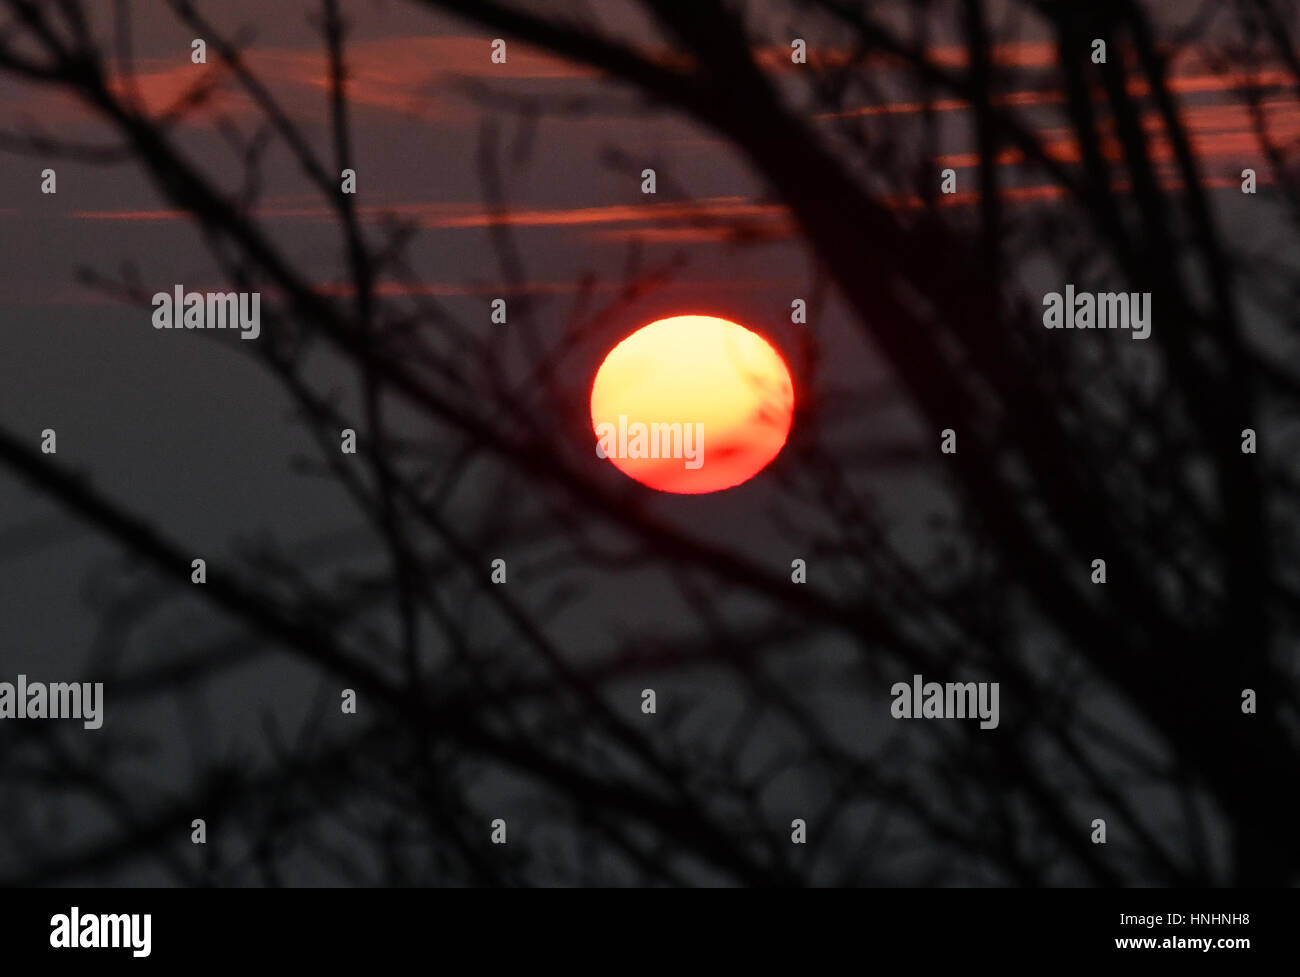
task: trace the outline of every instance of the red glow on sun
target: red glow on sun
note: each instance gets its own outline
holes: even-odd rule
[[[591,397],[591,415],[599,453],[631,478],[660,491],[685,494],[707,493],[738,485],[753,477],[777,456],[786,442],[793,416],[793,386],[788,368],[776,348],[756,333],[728,319],[699,315],[681,315],[654,321],[622,340],[606,356],[594,379]]]

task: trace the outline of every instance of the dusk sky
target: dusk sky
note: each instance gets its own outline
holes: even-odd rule
[[[511,225],[518,228],[535,289],[552,295],[575,291],[582,272],[621,268],[630,240],[654,249],[686,248],[692,267],[669,289],[723,296],[769,288],[780,295],[806,279],[807,267],[786,247],[729,249],[737,223],[759,238],[796,246],[794,229],[782,205],[763,199],[761,187],[724,141],[673,114],[654,110],[628,88],[601,82],[593,72],[512,41],[506,65],[490,63],[489,35],[417,5],[386,0],[348,5],[354,25],[348,51],[361,215],[371,222],[388,213],[418,223],[423,231],[418,271],[430,295],[486,295],[498,278],[488,247],[475,150],[485,121],[496,125],[503,149]],[[138,264],[145,280],[192,280],[210,273],[182,243],[193,239],[182,214],[167,208],[130,165],[101,168],[65,164],[56,199],[32,194],[39,159],[0,159],[0,214],[28,245],[6,255],[1,282],[5,301],[46,305],[89,301],[67,272],[82,265],[111,273],[122,259]],[[1251,115],[1234,90],[1248,83],[1264,87],[1262,112],[1279,144],[1300,136],[1300,111],[1285,68],[1267,65],[1226,73],[1189,54],[1175,62],[1171,87],[1187,108],[1187,124],[1213,186],[1237,187],[1240,167],[1255,153]],[[214,84],[209,104],[188,113],[183,138],[193,157],[233,188],[240,173],[219,135],[219,125],[251,126],[260,119],[254,105],[216,63],[193,65],[188,56],[193,33],[170,16],[136,13],[132,25],[135,86],[146,105],[161,112],[206,77]],[[326,67],[320,37],[301,8],[241,2],[204,12],[225,35],[246,41],[247,63],[318,147],[327,139]],[[338,266],[319,233],[331,215],[277,146],[266,162],[258,216],[310,261],[326,287]],[[1060,123],[1063,98],[1050,84],[1056,49],[1048,40],[1027,39],[998,45],[995,59],[1023,80],[1023,87],[1000,97],[1040,127],[1050,156],[1077,163],[1078,149]],[[7,77],[0,83],[0,110],[10,133],[42,132],[72,141],[103,145],[106,133],[82,106],[61,92],[35,91]],[[958,99],[938,98],[930,108],[952,116],[951,145],[935,159],[935,167],[955,167],[963,183],[977,160],[967,135],[967,107]],[[853,106],[842,114],[867,118],[919,115],[925,106],[913,96]],[[1010,200],[1028,202],[1058,199],[1060,190],[1013,179]],[[760,49],[764,63],[796,86],[784,46],[774,41]],[[666,186],[649,201],[639,191],[639,169],[656,165]],[[811,37],[813,62],[843,60],[845,51]],[[934,49],[940,65],[964,64],[964,48],[955,44]],[[890,65],[878,57],[882,94],[892,85]],[[969,207],[976,195],[968,188],[944,204]],[[900,209],[916,204],[901,187],[892,196]],[[1000,158],[1014,174],[1019,154],[1007,149]],[[601,16],[616,25],[625,20],[611,4]],[[1167,163],[1170,152],[1157,136],[1154,157]],[[829,128],[835,119],[813,112]],[[1115,159],[1118,145],[1102,147]]]
[[[411,320],[466,378],[484,380],[468,349],[498,360],[514,389],[542,398],[542,365],[556,355],[554,413],[536,412],[577,466],[636,511],[788,578],[792,557],[827,558],[816,585],[852,604],[861,590],[903,615],[908,575],[980,562],[978,547],[947,549],[943,530],[974,512],[934,476],[935,431],[853,307],[819,262],[790,204],[791,187],[770,187],[728,138],[590,70],[509,38],[506,64],[491,62],[493,32],[407,0],[358,0],[344,4],[356,213],[372,245],[399,223],[413,228],[404,273],[388,270],[375,283],[388,340]],[[346,588],[385,558],[382,546],[323,462],[281,380],[240,337],[152,329],[148,306],[124,302],[111,283],[131,282],[143,293],[234,289],[191,215],[154,187],[136,155],[89,161],[32,149],[42,138],[110,157],[121,136],[69,93],[0,74],[0,162],[0,422],[35,447],[44,428],[58,430],[58,463],[199,555],[262,566],[272,539],[313,582]],[[695,579],[671,561],[623,564],[617,532],[592,509],[588,526],[517,470],[431,430],[423,417],[395,397],[392,436],[431,470],[411,479],[485,555],[509,554],[524,608],[558,607],[546,637],[584,667],[615,647],[702,646],[741,620],[795,634],[788,685],[837,738],[874,748],[900,735],[885,711],[861,708],[864,687],[878,700],[897,675],[857,656],[871,642],[769,605],[739,584],[691,594]],[[646,322],[686,314],[727,317],[765,336],[790,365],[795,407],[789,443],[768,469],[729,492],[686,498],[644,492],[593,457],[587,397],[608,349]],[[5,610],[0,677],[152,665],[208,645],[240,644],[241,628],[157,579],[38,492],[0,477],[0,584]],[[945,91],[922,92],[897,60],[875,53],[859,66],[845,103],[828,110],[807,76],[851,63],[841,32],[797,6],[758,2],[746,7],[757,64],[910,236],[898,247],[915,259],[933,221],[965,246],[978,239],[980,154],[971,105]],[[331,139],[328,66],[314,5],[247,0],[200,5],[212,26],[205,65],[190,62],[194,30],[160,1],[130,4],[129,45],[121,45],[110,4],[92,4],[116,93],[134,93],[185,154],[237,204],[248,172],[232,137],[251,138],[267,116],[221,62],[216,37],[238,41],[245,62],[337,183]],[[1287,255],[1291,240],[1257,127],[1280,147],[1300,141],[1300,88],[1281,63],[1232,61],[1229,35],[1178,53],[1169,76],[1216,217],[1242,265]],[[229,669],[175,699],[123,692],[121,729],[153,745],[119,762],[165,794],[189,775],[191,751],[210,733],[215,755],[267,757],[269,715],[291,736],[313,710],[335,710],[339,679],[291,658],[264,656]],[[1006,271],[1007,308],[1023,309],[1066,280],[1112,281],[1108,256],[1074,253],[1086,222],[1077,199],[1013,147],[998,150],[1006,240],[1019,257]],[[251,217],[319,294],[344,305],[355,293],[337,209],[315,189],[282,138],[271,138],[258,166]],[[1068,115],[1056,43],[1018,4],[993,3],[995,102],[1041,139],[1048,161],[1076,174],[1086,160]],[[724,739],[718,716],[744,715],[749,699],[726,675],[663,677],[701,743]],[[562,4],[665,65],[683,57],[636,4]],[[508,615],[496,617],[449,576],[444,595],[497,663],[525,657]],[[364,400],[354,363],[321,345],[306,349],[304,373],[324,398],[356,411]],[[864,543],[839,532],[849,506],[807,461],[820,449],[844,463],[848,487],[872,497],[868,518],[886,528]],[[1177,162],[1158,111],[1146,101],[1138,118],[1163,189],[1179,187]],[[924,51],[937,72],[965,70],[969,61],[955,18],[938,15]],[[1088,674],[1077,687],[1110,726],[1141,740],[1143,726]],[[775,807],[787,824],[801,797],[833,793],[815,773],[783,769]],[[1263,346],[1294,350],[1295,337],[1244,298],[1244,330]],[[867,578],[832,562],[849,546],[912,557]],[[1075,681],[1035,624],[1016,636],[1026,659]],[[953,606],[1003,606],[1005,580],[992,570]],[[467,795],[513,798],[512,776],[490,769]],[[109,822],[88,800],[69,837],[92,836]],[[1095,145],[1120,174],[1123,144],[1106,122]],[[166,868],[144,860],[121,870],[131,882],[166,879]],[[1145,362],[1149,348],[1115,335],[1119,363]],[[1091,335],[1050,354],[1090,365]],[[1137,786],[1149,811],[1175,812],[1169,793]],[[934,251],[936,278],[960,269],[964,252]],[[470,473],[438,496],[439,463]],[[509,299],[509,325],[489,322],[490,301]],[[1259,198],[1241,194],[1243,168],[1258,169]],[[968,336],[988,324],[971,316],[943,326]],[[279,294],[259,276],[273,332]],[[790,40],[807,39],[808,66],[791,64]],[[808,300],[809,324],[791,322],[791,300]],[[957,192],[936,197],[945,169],[956,171]],[[904,31],[910,16],[892,4],[882,16]],[[57,170],[57,193],[40,193],[44,168]],[[329,878],[305,858],[299,880]],[[1223,834],[1211,830],[1211,861],[1222,859]],[[656,170],[657,193],[641,191],[645,167]],[[1148,94],[1135,73],[1127,94]]]

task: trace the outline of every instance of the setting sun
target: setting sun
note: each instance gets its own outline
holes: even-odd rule
[[[622,340],[607,355],[593,380],[591,413],[598,454],[641,483],[666,493],[697,494],[723,490],[747,481],[769,464],[783,448],[792,423],[793,387],[789,371],[777,350],[758,334],[728,319],[699,315],[682,315],[654,321]]]

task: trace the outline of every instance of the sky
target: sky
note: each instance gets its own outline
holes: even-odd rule
[[[635,239],[650,249],[683,248],[704,259],[692,277],[718,292],[787,287],[807,272],[778,247],[744,255],[745,274],[726,254],[738,219],[756,236],[795,245],[797,232],[781,206],[769,203],[741,160],[713,135],[664,112],[645,111],[632,92],[602,83],[591,72],[511,42],[506,64],[491,64],[488,34],[403,1],[388,0],[347,6],[354,28],[348,54],[361,213],[369,222],[391,213],[422,227],[421,275],[431,295],[479,296],[495,282],[475,152],[485,122],[501,132],[512,215],[539,290],[558,295],[575,290],[582,270],[620,265],[623,245]],[[57,197],[35,194],[39,160],[6,155],[0,162],[0,220],[34,247],[10,248],[0,274],[0,298],[21,304],[86,303],[86,290],[69,279],[69,270],[83,265],[113,271],[124,258],[138,263],[145,275],[170,281],[207,274],[197,249],[177,245],[194,240],[183,216],[161,205],[155,192],[126,165],[102,169],[64,164]],[[241,174],[218,132],[218,117],[247,131],[257,118],[256,108],[215,65],[191,65],[188,55],[193,32],[169,17],[136,14],[132,42],[135,85],[146,105],[161,111],[206,75],[218,79],[211,105],[188,120],[182,143],[233,188]],[[327,145],[326,67],[320,40],[301,6],[231,3],[209,12],[222,34],[249,37],[246,60],[315,145]],[[1188,108],[1188,125],[1212,186],[1235,187],[1241,163],[1254,150],[1250,114],[1232,92],[1248,81],[1239,72],[1226,78],[1189,58],[1175,64],[1173,88]],[[267,160],[260,217],[319,267],[323,287],[338,273],[337,246],[332,255],[318,234],[332,216],[282,154]],[[105,131],[63,93],[33,91],[6,78],[0,85],[0,118],[11,133],[35,127],[65,139],[102,144]],[[1041,124],[1050,156],[1073,163],[1079,152],[1065,133],[1052,138],[1062,97],[1029,81],[1055,63],[1054,47],[1044,40],[1019,40],[998,47],[997,62],[1021,72],[1027,83],[1004,97]],[[967,180],[976,161],[961,100],[941,97],[933,108],[953,115],[952,145],[935,163],[957,169],[962,189],[947,205],[971,206]],[[1300,136],[1300,112],[1283,70],[1264,65],[1255,81],[1283,87],[1266,91],[1264,111],[1279,143]],[[849,117],[918,116],[924,106],[913,97],[876,100],[844,109]],[[1050,201],[1058,190],[1017,179],[1017,151],[1003,151],[1013,201]],[[532,100],[581,107],[577,115],[548,114],[535,124],[515,110]],[[758,48],[772,74],[792,78],[785,50],[772,41]],[[666,186],[652,199],[639,192],[639,172],[655,164]],[[935,46],[940,65],[962,63],[960,45]],[[843,49],[815,46],[813,62],[843,60]],[[917,206],[912,194],[894,192],[897,207]],[[1143,124],[1158,132],[1158,118],[1149,113]],[[816,114],[828,128],[837,121],[822,111]],[[612,146],[622,162],[601,159]],[[882,66],[881,88],[889,87],[887,66]],[[1168,158],[1168,149],[1157,136],[1158,154]]]
[[[814,293],[815,269],[786,210],[771,200],[744,161],[714,135],[580,69],[510,41],[505,66],[490,62],[490,34],[405,2],[369,0],[344,5],[354,26],[348,47],[359,213],[373,231],[391,214],[419,226],[411,254],[422,292],[467,318],[481,315],[503,286],[488,231],[500,219],[485,207],[478,152],[486,128],[498,132],[509,227],[517,234],[532,292],[542,297],[551,340],[587,274],[607,293],[617,288],[629,266],[653,267],[680,256],[683,264],[666,283],[630,303],[612,338],[662,315],[686,311],[726,315],[753,326],[790,351],[799,341],[787,318],[790,299]],[[155,332],[147,314],[78,281],[78,269],[137,278],[148,291],[224,287],[192,224],[167,204],[131,163],[106,166],[0,153],[0,419],[36,442],[44,427],[58,430],[59,460],[205,552],[228,553],[237,542],[271,534],[294,545],[355,530],[355,518],[336,486],[292,476],[292,460],[312,453],[284,395],[249,359],[237,338]],[[7,477],[0,480],[0,578],[8,617],[0,645],[0,676],[65,672],[103,641],[96,601],[133,578],[114,552]],[[208,66],[190,63],[192,31],[153,3],[135,6],[131,34],[134,85],[146,105],[160,112],[206,76],[217,80],[211,103],[187,119],[178,138],[185,151],[231,190],[243,175],[221,132],[226,124],[251,133],[259,114],[210,56]],[[325,64],[320,39],[301,5],[238,0],[204,10],[223,34],[246,32],[247,61],[315,146],[328,146]],[[327,293],[343,281],[344,251],[330,212],[279,146],[265,160],[257,218]],[[1174,65],[1174,84],[1212,187],[1235,193],[1253,146],[1250,115],[1235,97],[1246,77],[1223,77],[1191,60]],[[0,130],[102,146],[112,138],[83,104],[0,77]],[[1059,118],[1060,101],[1033,79],[1055,64],[1052,46],[1030,37],[998,47],[996,61],[1021,72],[1025,84],[1006,97],[1049,133],[1048,153],[1070,163],[1079,157]],[[231,728],[253,727],[261,704],[305,712],[321,692],[317,680],[294,665],[262,666],[257,696],[237,674],[213,698]],[[856,364],[829,371],[820,398],[889,381],[832,295],[816,308],[823,359]],[[974,158],[966,105],[947,98],[930,108],[953,118],[932,169],[955,168],[960,189],[943,206],[970,208]],[[898,126],[920,118],[926,106],[900,92],[818,117],[829,128],[847,119]],[[1279,140],[1300,138],[1300,105],[1283,72],[1262,65],[1266,117]],[[758,490],[738,501],[701,500],[690,515],[727,537],[771,501]],[[1058,193],[1026,176],[1014,151],[1003,155],[1009,199],[1018,206],[1050,205]],[[763,64],[797,98],[805,98],[781,39],[760,47]],[[614,604],[607,623],[650,629],[663,610]],[[148,641],[187,634],[194,615],[182,606]],[[919,530],[925,508],[895,497],[901,534]],[[601,8],[607,23],[645,41],[635,22]],[[918,206],[916,195],[895,188],[887,197],[903,213]],[[657,195],[641,193],[641,170],[650,165],[660,175]],[[57,194],[40,194],[41,169],[57,169]],[[845,56],[831,41],[813,48],[813,61]],[[961,48],[939,45],[939,63],[961,64]],[[184,769],[183,750],[175,743],[170,762]],[[889,90],[889,65],[881,64],[879,88]],[[736,221],[747,229],[747,244],[736,244]]]

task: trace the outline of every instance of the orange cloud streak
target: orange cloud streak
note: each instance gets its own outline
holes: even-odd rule
[[[435,229],[466,229],[502,225],[521,227],[571,226],[637,222],[694,220],[714,218],[768,218],[784,211],[780,205],[751,203],[740,197],[719,197],[690,202],[571,208],[515,210],[499,214],[482,210],[471,204],[401,203],[360,207],[357,212],[364,218],[372,219],[392,214],[416,219],[423,227]],[[188,212],[172,209],[124,209],[120,210],[76,210],[69,215],[77,219],[125,221],[189,220]],[[301,207],[268,206],[256,210],[256,217],[267,219],[290,219],[299,218],[331,220],[337,212],[323,206]]]

